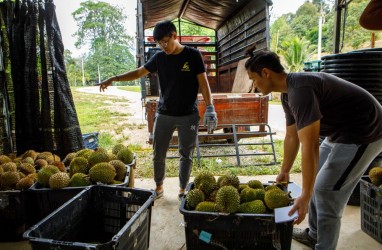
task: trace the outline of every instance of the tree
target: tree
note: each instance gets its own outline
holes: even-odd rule
[[[133,38],[128,36],[124,27],[126,18],[122,9],[104,2],[89,0],[80,4],[80,8],[73,12],[72,15],[77,23],[78,30],[74,34],[76,41],[75,46],[78,48],[84,47],[88,48],[88,52],[86,56],[85,65],[85,69],[89,74],[91,79],[98,81],[98,70],[100,70],[102,79],[105,79],[109,77],[135,68],[134,56],[130,52],[133,48]]]
[[[285,41],[282,45],[283,50],[281,52],[282,55],[287,67],[290,73],[291,72],[297,72],[302,71],[304,66],[304,62],[308,60],[309,59],[308,48],[308,42],[305,40],[298,38],[300,37],[296,37],[288,41]]]
[[[370,38],[370,31],[363,29],[359,24],[359,18],[362,12],[365,8],[369,0],[358,0],[360,1],[355,1],[350,4],[347,11],[346,21],[345,38],[345,45],[350,46],[354,49],[358,49],[363,43],[367,42]]]
[[[305,2],[302,6],[299,7],[294,18],[293,19],[291,23],[291,26],[297,36],[301,37],[305,37],[309,34],[309,30],[310,30],[317,27],[320,13],[317,9],[313,4],[309,2]]]
[[[334,6],[334,0],[312,0],[311,2],[307,1],[297,10],[296,14],[292,14],[284,15],[277,19],[271,26],[271,49],[275,50],[276,46],[275,37],[278,37],[277,51],[281,48],[279,45],[295,36],[303,38],[309,41],[308,54],[317,50],[318,38],[318,19],[319,15],[323,15],[322,36],[322,52],[332,53],[334,45],[334,32],[336,13],[336,6]],[[371,32],[363,29],[360,26],[358,20],[362,12],[369,0],[359,0],[355,1],[347,1],[347,6],[342,11],[343,19],[342,17],[341,34],[341,52],[345,52],[363,47],[367,44],[371,36]],[[376,37],[378,38],[379,32]]]
[[[290,14],[287,14],[283,15],[275,21],[272,25],[270,29],[271,42],[271,46],[270,48],[276,53],[278,53],[280,46],[283,42],[289,40],[295,36],[294,32],[289,24],[289,20],[291,19],[291,15]]]
[[[71,86],[81,86],[82,84],[82,63],[80,59],[78,58],[74,58],[73,59],[72,54],[69,50],[65,50],[64,53],[65,63],[67,74],[68,79]]]
[[[342,9],[342,13],[343,17],[342,19],[341,34],[341,41],[340,52],[346,52],[351,50],[360,48],[366,42],[370,40],[371,32],[364,29],[359,25],[359,18],[362,12],[369,1],[370,0],[359,0],[357,1],[353,1],[348,4],[346,8]],[[322,33],[327,39],[324,45],[326,51],[331,52],[333,51],[334,37],[335,15],[335,10],[334,7],[327,16],[325,27],[325,32]],[[342,28],[345,27],[345,30]]]
[[[331,8],[334,4],[335,0],[312,0],[312,4],[316,7],[318,12],[319,12],[322,10],[326,14],[330,12]]]

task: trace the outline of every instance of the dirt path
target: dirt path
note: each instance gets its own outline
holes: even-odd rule
[[[141,93],[137,92],[126,91],[118,89],[118,87],[114,86],[110,86],[105,92],[101,92],[99,91],[99,87],[93,86],[89,87],[79,88],[77,90],[82,92],[99,94],[106,95],[125,97],[128,100],[129,104],[129,108],[128,112],[134,115],[130,118],[132,119],[132,123],[139,124],[146,124],[145,115],[145,111],[141,101]]]
[[[149,136],[147,125],[147,122],[145,118],[145,110],[142,105],[141,98],[141,93],[121,90],[115,86],[111,86],[104,92],[99,92],[99,87],[91,86],[92,87],[76,88],[75,90],[80,92],[97,94],[113,96],[117,96],[125,98],[128,103],[128,110],[126,110],[126,105],[123,106],[123,112],[126,113],[133,114],[129,117],[128,124],[134,126],[127,126],[124,130],[120,131],[121,135],[113,135],[117,136],[129,137],[128,144],[138,144],[144,147],[151,147],[151,145],[147,143]],[[117,105],[112,108],[117,110],[119,107]]]

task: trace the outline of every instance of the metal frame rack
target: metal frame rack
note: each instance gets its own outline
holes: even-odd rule
[[[274,160],[266,164],[252,164],[255,165],[274,165],[278,163],[276,157],[273,138],[274,132],[272,132],[270,126],[265,123],[259,123],[255,124],[229,124],[219,125],[225,128],[223,133],[217,132],[219,133],[208,134],[207,132],[199,130],[196,145],[196,157],[198,161],[198,165],[200,166],[200,159],[204,157],[236,157],[238,166],[241,165],[240,157],[247,156],[260,156],[271,155]],[[208,147],[235,147],[235,154],[210,154],[202,155],[201,148],[205,148]],[[239,147],[244,146],[262,146],[267,145],[271,147],[272,152],[240,152]],[[238,142],[242,139],[247,138],[252,138],[254,137],[269,137],[269,140],[260,142]],[[169,147],[172,148],[177,148],[178,144],[174,144]],[[179,156],[168,156],[169,159],[175,158],[179,158]],[[239,128],[246,128],[246,130],[241,132]]]

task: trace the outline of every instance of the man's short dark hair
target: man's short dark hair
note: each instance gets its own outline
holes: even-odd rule
[[[280,60],[279,56],[275,53],[270,51],[258,51],[255,53],[256,48],[256,44],[253,44],[247,48],[245,54],[250,57],[249,58],[245,63],[245,68],[247,71],[249,70],[256,73],[260,75],[263,68],[267,68],[277,73],[281,73],[284,72],[284,68],[281,63]]]
[[[153,32],[153,36],[155,41],[160,41],[163,37],[168,36],[169,36],[173,33],[171,32],[176,32],[176,28],[174,24],[170,21],[169,20],[165,20],[156,24]]]

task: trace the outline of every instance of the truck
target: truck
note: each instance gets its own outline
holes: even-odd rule
[[[214,101],[215,108],[219,121],[218,129],[223,129],[224,138],[231,142],[234,141],[232,124],[245,124],[248,126],[238,126],[234,128],[239,131],[249,131],[250,124],[266,124],[268,120],[268,96],[261,96],[255,92],[244,68],[246,48],[256,43],[257,51],[270,49],[270,19],[269,8],[273,2],[269,0],[223,0],[219,1],[211,0],[186,0],[182,1],[168,0],[137,0],[137,67],[143,66],[159,49],[149,32],[154,27],[156,23],[165,20],[173,20],[177,27],[178,39],[181,44],[197,48],[201,51],[206,67],[207,75]],[[157,74],[151,74],[141,79],[142,102],[146,110],[146,117],[148,124],[149,144],[152,140],[154,117],[159,94]],[[186,22],[213,30],[214,35],[210,36],[203,34],[197,36],[183,33],[181,27],[182,22]],[[199,94],[198,99],[199,115],[203,117],[206,105]],[[242,133],[242,137],[259,136],[255,133]],[[260,125],[257,132],[266,130],[265,125]],[[204,131],[204,127],[200,126],[199,131]]]

